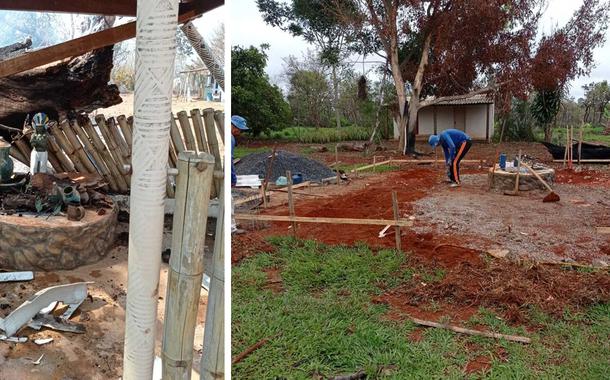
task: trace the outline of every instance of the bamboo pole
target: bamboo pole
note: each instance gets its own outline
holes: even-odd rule
[[[243,214],[239,213],[234,215],[234,219],[239,220],[266,221],[279,222],[315,223],[334,224],[366,225],[378,225],[382,226],[391,225],[391,226],[398,225],[405,227],[412,226],[412,222],[407,220],[399,219],[398,221],[391,219],[365,219],[345,218],[323,217],[307,217],[293,216],[249,214]]]
[[[78,155],[75,147],[73,147],[62,130],[61,125],[54,125],[49,128],[50,132],[54,136],[57,143],[59,147],[66,155],[74,165],[75,169],[80,172],[88,173],[88,170],[80,159]]]
[[[130,160],[125,157],[125,152],[120,149],[111,132],[109,127],[103,114],[99,114],[95,116],[98,127],[101,133],[105,143],[108,149],[107,150],[112,157],[120,174],[124,179],[128,187],[131,181],[131,176],[125,172],[124,167],[131,164]]]
[[[105,163],[116,182],[120,192],[128,193],[129,187],[122,173],[122,166],[120,169],[118,163],[116,163],[114,159],[92,125],[90,121],[87,119],[82,127]]]
[[[226,144],[224,130],[225,132],[224,123],[224,112],[219,110],[214,111],[214,116],[216,123],[217,127],[223,143],[223,145]]]
[[[214,118],[214,110],[210,108],[203,110],[203,121],[205,129],[205,133],[211,154],[215,157],[215,171],[223,171],[223,164],[221,148],[218,140],[217,131]],[[214,178],[214,188],[212,194],[212,198],[217,197],[222,186],[222,178]]]
[[[211,280],[209,290],[204,333],[203,353],[200,370],[200,375],[202,380],[213,380],[224,379],[224,290],[225,286],[224,273],[224,225],[225,211],[224,194],[224,185],[222,185],[219,194],[219,211],[216,226],[213,257],[212,264],[212,270],[208,272]]]
[[[127,125],[130,131],[132,136],[132,141],[133,139],[133,132],[134,134],[133,127],[133,116],[129,116],[127,119]]]
[[[27,167],[28,165],[29,167],[30,163],[29,157],[30,159],[32,149],[31,149],[29,145],[26,141],[24,141],[25,137],[26,136],[22,135],[18,137],[13,141],[14,145],[19,152],[26,158],[27,162]]]
[[[287,171],[286,173],[287,181],[288,199],[289,205],[289,212],[291,217],[294,218],[295,216],[295,211],[293,198],[292,187],[293,183],[292,178],[291,171]],[[297,235],[297,225],[295,221],[291,221],[293,235],[294,235],[295,239]]]
[[[195,132],[196,141],[197,141],[198,150],[203,152],[210,153],[210,150],[206,142],[205,129],[204,131],[203,121],[201,113],[199,109],[194,109],[190,111],[193,128]]]
[[[119,125],[123,136],[130,152],[131,152],[131,148],[133,144],[131,128],[127,122],[127,118],[123,115],[119,115],[117,118],[117,122]]]
[[[181,111],[177,113],[179,122],[184,138],[185,145],[187,150],[192,151],[197,151],[197,146],[194,134],[189,121],[186,111]]]
[[[174,215],[172,234],[172,254],[170,258],[165,307],[165,319],[162,344],[163,379],[190,379],[193,355],[193,345],[202,278],[204,270],[204,250],[208,212],[208,207],[214,169],[214,157],[207,153],[184,152],[179,156],[176,192],[176,208]]]
[[[98,173],[96,167],[94,166],[86,152],[84,151],[83,146],[73,131],[68,120],[64,119],[63,121],[59,123],[59,127],[75,150],[75,154],[77,155],[79,160],[83,165],[88,173]]]
[[[11,156],[16,159],[20,162],[27,166],[30,164],[28,160],[26,160],[22,153],[15,146],[11,146],[10,153]]]
[[[58,160],[61,165],[61,170],[65,172],[74,172],[75,170],[73,163],[69,159],[66,155],[64,151],[60,148],[54,136],[50,135],[48,141],[49,142],[48,147],[50,152],[53,152],[54,155]]]
[[[123,160],[124,164],[129,164],[131,160],[131,155],[130,151],[131,149],[120,132],[117,123],[113,117],[107,118],[107,125],[108,131],[112,140],[117,147]]]
[[[97,150],[93,145],[90,139],[76,120],[71,123],[72,127],[76,135],[77,135],[84,145],[84,147],[91,155],[96,166],[97,170],[108,184],[112,191],[120,191],[116,181],[110,172],[106,163],[102,158]]]
[[[400,225],[398,224],[400,216],[399,213],[397,195],[396,191],[392,191],[392,195],[393,213],[395,221],[395,237],[396,249],[401,252],[401,234]]]
[[[185,145],[175,120],[173,116],[170,119],[170,136],[171,138],[177,154],[184,152],[186,149]]]

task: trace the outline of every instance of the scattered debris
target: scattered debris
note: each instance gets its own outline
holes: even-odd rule
[[[260,340],[254,344],[245,349],[243,352],[234,357],[233,358],[231,364],[234,365],[242,361],[243,360],[255,351],[267,343],[271,340],[280,335],[276,333],[276,335],[264,338]]]
[[[55,339],[51,338],[44,338],[40,339],[35,339],[34,342],[35,344],[40,345],[44,345],[49,343],[53,341]]]
[[[32,362],[32,364],[37,365],[41,364],[41,360],[43,359],[44,355],[43,353],[37,360]]]
[[[504,258],[509,254],[509,250],[505,249],[491,249],[487,251],[488,254],[496,258]]]
[[[87,296],[87,285],[92,282],[81,282],[50,287],[39,291],[9,314],[5,319],[0,319],[0,329],[4,331],[7,336],[12,336],[35,316],[44,308],[54,301],[60,301],[68,305],[76,304],[80,305]]]
[[[13,337],[15,336],[7,337],[6,335],[0,334],[0,341],[5,341],[13,343],[24,343],[28,341],[28,338],[26,337]]]
[[[383,237],[387,236],[387,233],[386,233],[391,226],[392,225],[387,225],[379,232],[378,236],[379,238],[383,238]]]
[[[0,282],[11,282],[28,281],[33,280],[34,276],[32,271],[20,271],[16,272],[0,272]]]
[[[489,332],[467,329],[460,327],[446,324],[423,320],[411,317],[410,319],[415,323],[419,325],[430,327],[440,328],[445,329],[458,333],[470,335],[482,336],[497,339],[503,339],[516,342],[528,344],[531,343],[531,339],[527,337],[509,335]]]
[[[368,377],[365,371],[361,370],[353,374],[346,375],[342,375],[331,377],[330,380],[354,380],[367,379]]]

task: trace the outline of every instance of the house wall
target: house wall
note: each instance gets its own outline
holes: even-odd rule
[[[494,114],[493,105],[489,105],[489,126],[487,126],[487,104],[477,104],[473,105],[436,106],[436,116],[437,134],[447,129],[453,128],[463,130],[474,139],[481,140],[491,139],[493,132],[493,120]],[[419,110],[418,131],[418,136],[426,137],[434,133],[434,107],[427,107]]]

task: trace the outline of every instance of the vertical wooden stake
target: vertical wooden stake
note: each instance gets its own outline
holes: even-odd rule
[[[287,171],[286,173],[288,189],[288,193],[289,211],[291,217],[295,217],[295,211],[293,199],[292,186],[293,182],[292,179],[291,171]],[[297,226],[295,221],[291,222],[292,226],[293,234],[296,239],[297,235]]]
[[[180,153],[178,164],[179,174],[177,178],[176,201],[176,209],[174,214],[172,234],[172,254],[170,259],[165,306],[165,319],[162,344],[162,379],[190,379],[193,355],[193,346],[202,279],[204,270],[204,250],[209,202],[214,170],[214,157],[206,153],[187,152]]]
[[[376,157],[374,154],[373,159],[373,171],[376,172]]]
[[[398,226],[399,216],[399,211],[398,206],[397,195],[396,191],[393,191],[392,194],[393,212],[396,224],[395,229],[395,233],[396,249],[401,252],[401,232],[399,224]]]
[[[335,166],[338,165],[339,160],[338,159],[338,144],[336,144],[335,147]]]
[[[581,124],[579,132],[579,136],[578,155],[578,163],[580,166],[581,162],[581,156],[583,139],[583,135],[584,121],[582,121]]]
[[[567,164],[568,152],[568,146],[569,132],[569,128],[570,127],[566,126],[566,139],[564,153],[563,165],[565,168]]]

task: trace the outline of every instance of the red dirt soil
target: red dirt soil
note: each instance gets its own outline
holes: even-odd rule
[[[469,319],[479,307],[491,308],[502,315],[511,324],[528,322],[528,310],[535,307],[560,318],[566,307],[575,310],[602,302],[610,302],[610,276],[604,272],[584,273],[543,266],[528,268],[503,260],[484,261],[479,251],[465,248],[470,238],[480,246],[486,242],[485,236],[468,237],[461,234],[454,236],[448,231],[441,234],[417,233],[407,228],[402,233],[402,250],[410,253],[405,266],[415,268],[430,272],[441,268],[445,271],[442,280],[423,285],[421,279],[414,278],[376,298],[375,302],[384,303],[390,306],[388,318],[403,319],[409,315],[423,319],[437,320],[441,316],[448,316],[457,323]],[[413,214],[413,202],[434,192],[443,174],[431,167],[408,169],[365,178],[366,187],[349,191],[349,185],[343,194],[329,198],[298,201],[295,213],[300,216],[355,218],[380,218],[393,219],[391,192],[397,191],[401,218]],[[393,248],[395,239],[391,236],[381,239],[377,237],[382,226],[338,225],[303,223],[298,225],[297,237],[312,239],[328,244],[351,244],[363,242],[372,247],[384,247]],[[263,239],[268,236],[291,234],[290,222],[266,223],[263,229],[249,231],[244,235],[233,236],[233,264],[238,263],[243,258],[261,251],[269,252],[272,248]],[[287,207],[271,208],[268,213],[286,215]],[[245,222],[241,227],[251,230]],[[430,311],[440,308],[437,313]],[[393,228],[387,231],[393,234]]]

